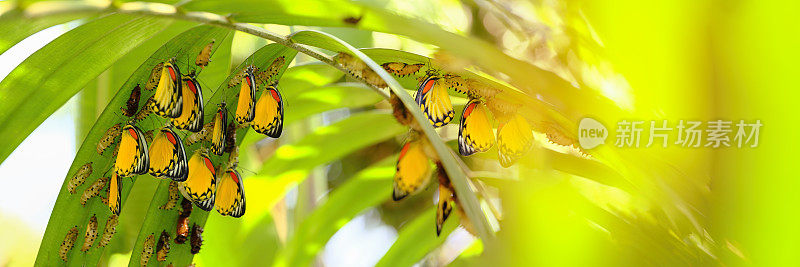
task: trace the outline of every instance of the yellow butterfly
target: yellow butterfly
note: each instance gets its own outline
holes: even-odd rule
[[[441,183],[441,178],[438,188],[439,197],[437,205],[436,218],[436,226],[437,236],[439,236],[442,230],[444,222],[447,220],[452,211],[454,199],[454,194],[450,187],[446,184]]]
[[[116,215],[120,215],[121,205],[121,196],[122,192],[121,177],[114,173],[109,181],[108,202],[109,209],[112,213]]]
[[[151,107],[158,115],[170,118],[176,118],[180,116],[183,108],[182,101],[181,74],[173,58],[168,62],[164,63],[162,68],[160,77],[154,96],[154,102],[152,102]]]
[[[227,112],[226,103],[219,103],[219,107],[215,115],[213,125],[213,129],[211,132],[211,152],[217,155],[222,155],[225,149],[225,140],[227,132]]]
[[[495,138],[490,119],[488,110],[482,102],[476,99],[471,99],[464,108],[460,122],[459,134],[458,135],[459,151],[461,155],[468,156],[478,152],[484,152],[490,149],[495,143]]]
[[[498,151],[499,155],[500,163],[503,167],[509,167],[513,164],[530,149],[533,141],[533,136],[530,125],[524,117],[516,113],[508,122],[502,124],[498,127],[497,134]]]
[[[148,148],[144,135],[140,129],[133,125],[129,124],[122,128],[122,137],[118,149],[115,165],[115,173],[121,177],[126,177],[134,175],[138,175],[146,173],[149,165]]]
[[[152,176],[157,177],[165,176],[170,178],[175,181],[182,181],[186,180],[188,170],[184,148],[182,141],[178,135],[168,126],[161,129],[154,139],[149,148],[149,157],[150,159],[149,172]]]
[[[186,180],[179,183],[179,188],[183,195],[205,211],[209,211],[213,208],[214,202],[214,197],[216,189],[216,171],[206,151],[200,151],[204,149],[198,149],[189,160],[188,165],[188,176]]]
[[[393,199],[396,201],[402,199],[407,196],[423,189],[430,179],[431,173],[431,168],[429,160],[426,155],[423,140],[418,139],[407,142],[402,149],[397,163],[393,186]]]
[[[183,85],[181,90],[182,108],[181,115],[178,117],[170,120],[173,125],[178,129],[187,130],[194,132],[197,132],[201,130],[203,126],[203,102],[202,89],[194,76],[188,75],[182,78]]]
[[[441,127],[449,123],[454,117],[454,110],[447,91],[446,87],[439,83],[439,77],[435,75],[428,75],[426,78],[418,87],[415,98],[416,102],[420,105],[424,114],[429,120],[434,127]]]
[[[245,200],[244,187],[239,172],[235,170],[234,166],[231,166],[222,176],[217,187],[215,205],[218,212],[224,216],[240,217],[244,214],[246,205]]]
[[[255,114],[252,124],[253,129],[257,132],[275,138],[279,138],[282,132],[283,118],[283,101],[281,96],[276,87],[269,85],[261,95],[256,105]]]
[[[235,117],[236,121],[240,124],[244,124],[253,120],[255,113],[255,99],[254,99],[256,91],[255,71],[255,67],[249,65],[244,72],[243,82],[240,85],[240,89]]]

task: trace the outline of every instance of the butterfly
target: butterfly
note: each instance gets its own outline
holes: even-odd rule
[[[444,172],[444,169],[440,167],[438,170],[439,174],[438,199],[436,214],[436,226],[437,236],[439,236],[442,230],[444,223],[452,212],[454,199],[455,199],[454,191],[447,176]]]
[[[409,141],[402,148],[396,167],[396,172],[394,176],[393,187],[393,199],[396,201],[402,199],[407,196],[423,189],[430,179],[431,173],[431,168],[429,160],[425,153],[424,140],[418,139]]]
[[[525,118],[519,114],[515,114],[509,121],[499,125],[497,132],[497,139],[500,164],[504,167],[509,167],[513,164],[530,149],[533,139],[533,135],[530,126]]]
[[[182,93],[181,89],[182,83],[180,78],[181,74],[177,66],[174,58],[168,62],[164,63],[161,69],[161,74],[155,90],[154,101],[151,105],[151,107],[158,115],[170,118],[176,118],[180,116],[183,108],[182,99]]]
[[[132,90],[130,96],[125,105],[125,106],[121,107],[121,109],[124,115],[130,117],[137,113],[141,94],[141,89],[139,85],[137,84]]]
[[[217,155],[222,155],[225,149],[225,142],[227,131],[227,110],[225,102],[220,103],[219,107],[215,115],[213,125],[213,129],[211,132],[211,152]]]
[[[244,72],[244,83],[242,81],[238,98],[237,109],[235,114],[235,118],[238,123],[243,124],[252,121],[254,117],[256,104],[254,99],[256,91],[255,70],[256,72],[255,66],[248,66]]]
[[[148,171],[152,176],[157,177],[165,176],[175,181],[184,181],[187,177],[188,169],[184,147],[180,138],[169,126],[165,126],[157,133],[149,149],[149,154],[150,162]]]
[[[182,78],[183,85],[181,90],[182,106],[181,115],[176,118],[172,118],[170,121],[177,129],[188,130],[192,132],[199,132],[203,126],[203,102],[202,89],[193,75],[187,75]]]
[[[261,95],[256,105],[255,114],[252,124],[253,129],[257,132],[275,138],[279,138],[282,132],[283,120],[283,101],[281,96],[276,87],[269,85]]]
[[[111,210],[112,214],[119,215],[121,208],[121,196],[122,192],[121,177],[114,173],[109,181],[108,202],[109,209]]]
[[[224,216],[240,217],[244,214],[246,205],[245,200],[244,187],[239,172],[232,166],[222,174],[222,177],[217,185],[215,205],[218,212]]]
[[[214,203],[214,196],[216,189],[216,170],[206,151],[200,151],[204,149],[198,149],[189,160],[188,165],[188,175],[186,180],[179,183],[179,188],[185,197],[191,201],[200,208],[206,211],[210,211],[213,207]]]
[[[119,145],[114,170],[115,168],[115,173],[121,177],[126,177],[134,175],[138,175],[146,173],[149,165],[148,146],[143,133],[138,127],[128,124],[122,128],[122,138]]]
[[[459,132],[458,136],[459,150],[460,154],[464,156],[468,156],[478,152],[484,152],[490,149],[495,143],[495,137],[489,117],[489,112],[483,103],[476,99],[471,99],[464,108],[460,122]]]
[[[441,127],[449,123],[454,117],[454,110],[446,88],[439,83],[439,77],[435,75],[428,75],[422,83],[418,87],[415,98],[416,102],[420,105],[424,114],[429,120],[434,127]]]
[[[203,68],[208,65],[209,61],[210,63],[210,58],[213,46],[215,42],[213,41],[212,41],[204,47],[200,52],[196,58],[195,64],[200,67]]]

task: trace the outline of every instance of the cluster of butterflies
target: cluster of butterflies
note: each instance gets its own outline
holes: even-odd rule
[[[156,65],[146,88],[153,88],[155,92],[152,99],[143,109],[169,119],[169,124],[156,132],[149,146],[144,133],[132,122],[121,128],[121,139],[116,156],[109,198],[109,207],[116,215],[120,211],[120,178],[148,173],[155,177],[171,179],[177,183],[181,194],[201,209],[208,211],[215,207],[222,216],[241,217],[245,211],[245,197],[241,176],[236,169],[235,134],[238,125],[232,122],[228,124],[228,112],[225,102],[220,104],[212,122],[203,125],[203,102],[202,89],[193,74],[183,76],[173,60]],[[275,60],[269,70],[261,71],[250,65],[230,80],[229,87],[240,85],[234,121],[244,127],[250,126],[257,132],[276,138],[282,134],[283,110],[283,101],[276,85],[267,85],[260,98],[256,101],[257,88],[278,71],[283,64],[283,57]],[[193,142],[210,139],[210,147],[198,149],[187,159],[183,140],[172,128],[196,133],[188,138]],[[220,166],[221,177],[218,175],[209,153],[220,155],[230,153],[230,162],[224,169]]]
[[[251,127],[257,132],[275,138],[281,136],[283,123],[283,99],[275,84],[266,85],[259,99],[255,99],[260,87],[278,73],[284,63],[285,57],[278,57],[265,71],[251,65],[244,68],[228,81],[228,87],[240,86],[234,120],[229,123],[228,110],[224,100],[219,106],[212,121],[204,124],[204,107],[203,91],[194,71],[182,75],[175,58],[156,64],[143,88],[154,93],[139,110],[142,88],[138,84],[132,89],[129,99],[121,108],[122,114],[131,118],[127,123],[112,125],[97,142],[97,154],[102,154],[112,147],[114,158],[111,177],[100,177],[85,190],[80,199],[82,205],[95,196],[99,196],[111,211],[102,240],[111,240],[121,208],[122,178],[150,173],[154,177],[171,179],[168,200],[160,209],[173,209],[182,195],[185,203],[179,215],[176,241],[185,240],[188,233],[188,218],[193,204],[206,211],[216,208],[222,216],[242,217],[245,211],[245,195],[241,176],[237,169],[238,161],[238,148],[235,141],[236,129]],[[66,188],[73,195],[92,173],[94,163],[90,162],[80,167],[69,180]],[[158,130],[143,132],[136,124],[153,113],[167,119],[168,123]],[[77,227],[67,233],[61,247],[60,256],[64,261],[77,236]],[[208,65],[213,45],[213,40],[198,53],[195,64],[202,68]],[[183,145],[191,145],[201,141],[210,141],[210,146],[199,148],[188,159]],[[229,152],[228,164],[215,169],[211,154],[220,156]],[[192,252],[196,254],[202,241],[202,228],[195,225],[192,231],[198,233],[198,242],[192,241]],[[96,223],[89,222],[86,234],[96,233]],[[163,244],[160,237],[157,251],[168,251],[168,244]],[[183,139],[175,130],[184,130],[189,132]],[[99,195],[108,184],[107,198]]]
[[[507,111],[496,107],[491,114],[486,99],[494,101],[495,105],[504,105],[493,98],[499,90],[481,83],[451,74],[440,75],[436,70],[429,70],[418,84],[415,96],[415,100],[431,125],[437,128],[447,125],[454,119],[455,112],[448,93],[448,87],[458,92],[464,93],[470,98],[463,110],[459,126],[458,139],[459,154],[466,156],[488,151],[497,143],[499,164],[504,167],[510,167],[529,150],[533,142],[531,126],[525,118],[513,110]],[[439,197],[436,223],[437,235],[441,233],[444,222],[451,212],[456,199],[455,192],[434,151],[426,138],[422,137],[420,133],[421,129],[396,96],[392,94],[391,102],[394,109],[394,114],[400,123],[412,127],[412,133],[402,148],[397,164],[393,187],[393,200],[398,200],[422,190],[427,184],[433,171],[429,161],[433,160],[437,166],[439,181]],[[424,64],[410,64],[399,62],[391,62],[381,65],[387,72],[401,77],[418,72]],[[492,113],[501,121],[495,134],[493,128]]]

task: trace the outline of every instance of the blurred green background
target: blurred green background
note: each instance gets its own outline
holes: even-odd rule
[[[355,26],[324,22],[327,15],[341,10],[315,10],[315,1],[274,4],[288,14],[307,17],[302,26],[255,18],[256,25],[283,35],[310,28],[327,32],[359,48],[392,48],[432,57],[436,51],[447,51],[503,82],[515,78],[488,68],[496,58],[481,59],[495,54],[455,50],[459,45],[444,37],[408,34],[418,28],[408,25],[382,25],[369,19],[379,11],[434,24],[442,30],[485,43],[521,62],[556,75],[581,89],[566,89],[546,83],[511,82],[514,86],[532,88],[534,94],[577,126],[579,117],[595,117],[612,131],[620,120],[698,120],[762,121],[758,148],[614,147],[612,133],[606,144],[587,152],[593,157],[587,161],[577,150],[554,145],[538,132],[536,145],[517,166],[507,169],[485,164],[481,157],[464,159],[469,166],[498,175],[478,178],[484,209],[498,233],[494,240],[480,240],[458,225],[459,215],[449,219],[444,236],[436,239],[434,228],[434,186],[397,204],[389,198],[394,165],[404,131],[386,112],[387,104],[367,89],[354,85],[338,71],[300,53],[280,81],[289,98],[287,114],[307,107],[308,114],[299,115],[279,140],[248,134],[243,141],[241,158],[248,203],[247,215],[239,220],[210,214],[205,231],[206,245],[193,261],[203,266],[236,265],[315,265],[328,266],[413,265],[542,265],[546,266],[649,265],[725,265],[800,266],[798,218],[800,181],[794,170],[800,122],[794,112],[800,56],[800,1],[619,1],[379,0],[355,2],[352,7],[326,1],[329,5],[366,13],[363,24]],[[179,21],[143,43],[155,48],[127,54],[90,82],[46,120],[0,164],[0,265],[27,266],[34,263],[60,185],[82,140],[122,83],[151,51],[194,24]],[[140,177],[128,198],[120,231],[100,264],[126,265],[158,180]],[[4,77],[26,58],[55,37],[92,19],[83,15],[66,19],[18,44],[15,36],[1,34],[0,77]],[[236,66],[268,41],[237,32],[230,41],[228,66]],[[228,6],[210,1],[186,1],[188,9],[230,14],[267,4],[237,0]],[[381,138],[353,147],[346,144],[365,124],[375,128]],[[332,156],[320,160],[290,161],[307,146]],[[448,125],[441,133],[446,142],[455,138],[458,125]],[[332,103],[338,109],[314,111],[313,101]],[[26,20],[0,20],[2,27],[18,26]],[[0,87],[7,94],[15,88]],[[374,121],[392,122],[375,126]]]

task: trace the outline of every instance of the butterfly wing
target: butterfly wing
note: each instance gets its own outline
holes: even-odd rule
[[[164,63],[154,97],[154,101],[151,108],[159,115],[171,118],[176,118],[180,116],[183,108],[181,95],[182,85],[181,87],[180,71],[173,61]]]
[[[256,112],[252,124],[253,129],[257,132],[275,138],[279,138],[282,132],[283,116],[283,103],[282,98],[277,88],[270,86],[262,94],[256,106]]]
[[[255,111],[255,100],[254,100],[256,89],[256,85],[255,81],[254,76],[251,70],[248,70],[243,78],[245,80],[241,84],[240,90],[237,103],[237,108],[235,118],[238,123],[243,124],[252,121],[254,117]]]
[[[138,127],[131,125],[126,125],[122,130],[122,138],[118,148],[119,150],[115,164],[115,173],[122,177],[127,177],[133,175],[143,174],[147,172],[149,164],[148,146],[144,138],[144,135]]]
[[[240,173],[233,168],[229,168],[223,175],[218,185],[216,193],[216,210],[223,216],[241,217],[245,211],[245,200],[244,189]]]
[[[203,210],[209,211],[213,208],[214,196],[216,189],[216,171],[208,155],[204,152],[197,151],[189,160],[188,165],[188,172],[187,179],[179,184],[179,188],[186,198],[190,200]]]
[[[225,147],[225,140],[227,132],[227,108],[223,102],[218,109],[215,115],[214,121],[214,125],[213,129],[211,133],[211,152],[217,155],[222,155],[224,151]]]
[[[500,162],[503,167],[509,167],[513,164],[529,150],[532,144],[533,138],[530,126],[525,118],[518,114],[515,114],[510,121],[498,127],[497,139],[499,156]]]
[[[454,111],[446,88],[439,83],[439,78],[436,76],[428,76],[419,86],[415,98],[416,102],[420,105],[424,114],[429,120],[434,127],[441,127],[449,123],[454,118]]]
[[[399,200],[424,188],[430,179],[431,167],[428,159],[425,154],[420,141],[413,141],[405,144],[401,151],[396,168],[396,172],[394,177],[393,196],[393,200]]]
[[[122,192],[121,177],[114,173],[111,178],[109,182],[108,201],[108,205],[111,212],[116,215],[120,215],[121,205],[121,196]]]
[[[449,216],[452,210],[453,194],[452,190],[445,185],[440,183],[438,187],[439,199],[438,198],[436,217],[436,224],[437,236],[440,234],[444,223]]]
[[[193,132],[197,132],[201,130],[203,125],[203,104],[202,89],[197,81],[194,77],[185,76],[183,79],[182,94],[182,109],[181,114],[179,117],[171,119],[171,123],[178,129],[188,130]]]
[[[487,110],[483,104],[477,99],[471,99],[465,107],[461,118],[458,138],[460,155],[468,156],[478,152],[484,152],[490,149],[495,144],[495,138]]]
[[[149,172],[152,176],[157,177],[165,176],[177,181],[182,181],[186,179],[188,169],[185,157],[185,150],[181,139],[175,132],[168,127],[163,127],[150,146],[149,153],[150,161]]]

